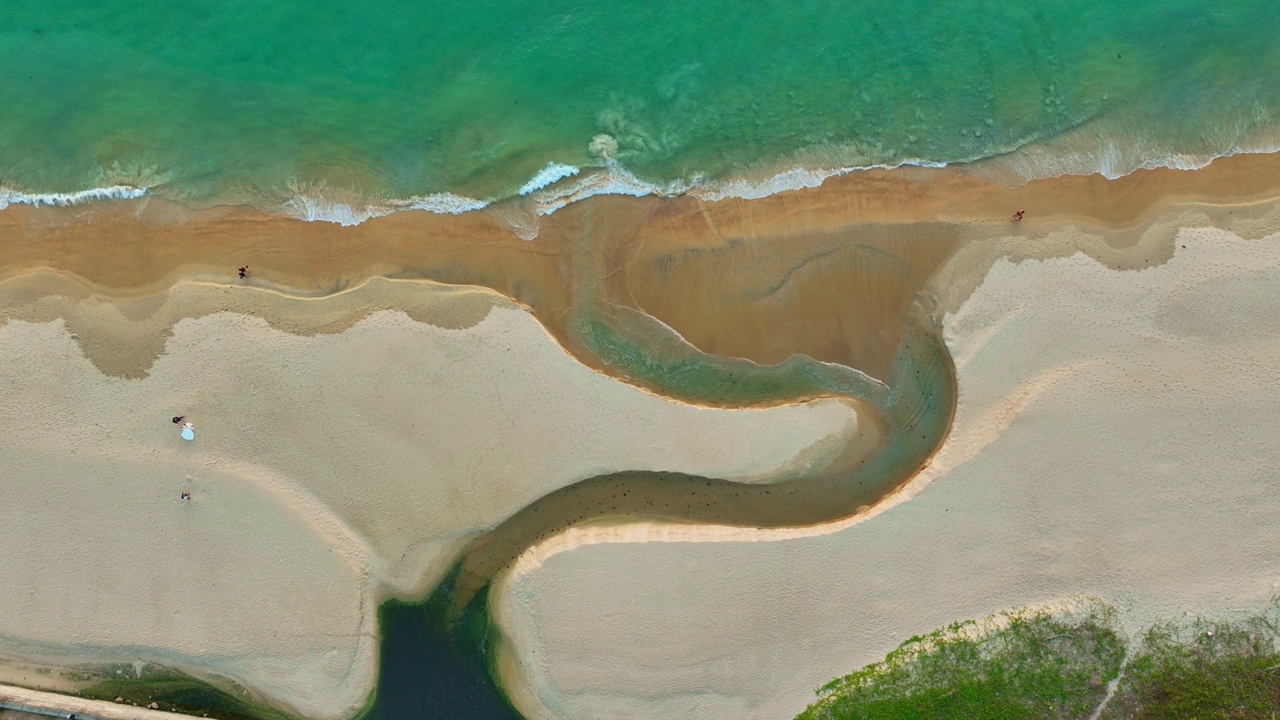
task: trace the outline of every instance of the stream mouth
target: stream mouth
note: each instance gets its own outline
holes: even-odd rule
[[[391,601],[378,612],[382,638],[379,685],[361,720],[520,720],[496,680],[495,653],[501,637],[488,611],[491,585],[525,550],[545,538],[577,524],[642,520],[768,528],[812,525],[843,519],[880,500],[908,481],[927,464],[950,430],[956,403],[954,368],[936,326],[917,316],[907,329],[886,384],[861,399],[878,398],[873,407],[885,433],[879,446],[855,464],[771,485],[752,485],[677,473],[623,472],[587,479],[541,498],[474,543],[425,602],[414,604]]]

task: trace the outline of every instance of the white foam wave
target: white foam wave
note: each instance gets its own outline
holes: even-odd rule
[[[912,159],[893,164],[858,165],[828,168],[815,168],[799,166],[759,179],[740,178],[731,180],[702,183],[689,190],[689,194],[707,201],[734,199],[755,200],[786,191],[798,190],[821,186],[827,179],[855,172],[875,169],[886,170],[907,166],[939,168],[946,167],[947,163]]]
[[[609,162],[603,167],[564,187],[547,188],[531,194],[537,205],[537,215],[546,216],[570,204],[597,195],[625,195],[638,197],[648,195],[667,197],[685,194],[707,201],[717,201],[729,199],[758,199],[786,191],[817,187],[830,178],[854,172],[873,169],[892,169],[903,166],[933,167],[937,168],[946,167],[947,163],[911,159],[895,164],[866,165],[820,168],[797,166],[758,178],[739,178],[722,182],[699,176],[662,183],[655,183],[641,179],[619,164]]]
[[[520,196],[528,195],[533,192],[555,183],[562,179],[578,175],[582,169],[573,165],[551,162],[517,191]]]
[[[448,193],[437,193],[425,196],[417,196],[396,202],[389,206],[396,210],[421,210],[434,213],[455,215],[484,208],[490,204],[486,201]]]
[[[34,206],[70,206],[98,200],[117,200],[141,198],[147,194],[147,188],[124,185],[114,185],[106,187],[97,187],[69,193],[25,193],[0,187],[0,211],[12,204],[26,204]]]
[[[321,196],[307,195],[295,195],[284,203],[284,210],[286,214],[301,220],[313,222],[330,222],[345,226],[357,225],[374,217],[387,214],[386,212],[378,212],[371,208],[358,209],[347,203],[329,200]]]
[[[728,199],[758,199],[781,192],[815,187],[819,186],[829,178],[853,172],[856,168],[848,167],[829,169],[814,169],[797,167],[789,170],[785,170],[765,179],[754,180],[745,178],[725,181],[695,188],[689,193],[704,200],[713,201]]]
[[[1181,170],[1203,169],[1217,159],[1240,154],[1267,154],[1280,152],[1280,129],[1268,122],[1255,122],[1243,127],[1221,126],[1213,135],[1189,139],[1186,147],[1171,148],[1149,139],[1141,126],[1135,131],[1120,120],[1111,119],[1086,124],[1052,138],[1026,143],[1007,153],[977,160],[969,164],[970,172],[996,182],[1014,185],[1045,178],[1098,174],[1113,180],[1144,170],[1166,169]]]
[[[793,167],[755,177],[715,180],[698,176],[659,183],[643,180],[616,161],[605,160],[601,166],[583,168],[553,161],[522,186],[513,197],[528,197],[526,209],[531,226],[519,234],[529,240],[537,235],[536,217],[549,215],[572,203],[598,195],[654,196],[667,197],[687,194],[708,202],[735,199],[754,200],[787,191],[818,187],[830,178],[871,169],[892,169],[904,166],[944,168],[948,163],[909,159],[898,163],[820,167],[811,160],[800,161]],[[1219,157],[1237,154],[1280,152],[1280,136],[1255,134],[1250,140],[1229,144],[1227,151],[1173,152],[1135,138],[1119,139],[1102,126],[1087,125],[1048,141],[1030,142],[1006,154],[964,162],[967,171],[996,182],[1015,185],[1039,178],[1096,174],[1115,179],[1143,169],[1167,168],[1186,170],[1201,169]],[[353,199],[351,192],[328,193],[324,188],[293,189],[281,209],[284,214],[303,220],[352,226],[396,212],[412,210],[455,215],[489,207],[492,202],[446,192],[371,202]],[[120,184],[66,193],[29,193],[0,187],[0,211],[17,202],[38,206],[67,206],[96,201],[137,199],[148,195],[149,188]]]
[[[533,204],[505,214],[522,219],[513,229],[527,241],[537,236],[537,217],[548,216],[568,205],[598,195],[610,195],[671,197],[686,194],[710,202],[734,199],[755,200],[783,192],[817,187],[833,177],[869,170],[891,170],[902,167],[943,168],[952,164],[963,165],[971,172],[995,181],[1014,185],[1041,178],[1096,174],[1115,179],[1143,169],[1166,168],[1184,170],[1202,169],[1217,158],[1242,153],[1280,153],[1280,127],[1258,121],[1245,128],[1222,128],[1216,137],[1202,139],[1206,147],[1228,149],[1174,152],[1139,135],[1121,138],[1114,122],[1089,122],[1051,139],[1028,138],[1001,155],[954,160],[950,163],[913,158],[887,163],[824,165],[824,158],[849,157],[850,149],[831,148],[813,150],[793,159],[794,166],[720,181],[699,175],[662,182],[644,180],[602,151],[596,153],[603,164],[585,168],[552,161],[519,189],[516,196],[528,198]],[[446,193],[426,197],[391,201],[359,213],[330,210],[329,214],[348,225],[399,210],[416,209],[453,214],[488,207],[491,203]],[[322,213],[312,213],[306,219],[329,219]]]
[[[571,203],[598,195],[623,195],[637,197],[648,195],[671,196],[687,192],[696,184],[696,180],[677,180],[664,184],[657,184],[640,179],[624,167],[610,163],[564,187],[556,188],[545,188],[532,194],[538,216],[547,216]]]
[[[385,216],[398,211],[420,210],[437,214],[455,214],[481,209],[487,206],[487,202],[449,193],[439,193],[392,200],[380,203],[359,205],[330,199],[320,195],[306,194],[296,194],[283,204],[285,214],[305,221],[330,222],[345,226],[355,226],[373,218]]]
[[[1220,158],[1239,154],[1270,153],[1280,151],[1280,146],[1252,147],[1236,146],[1220,152],[1169,152],[1159,155],[1145,155],[1135,152],[1131,145],[1109,142],[1087,150],[1057,153],[1034,147],[1023,148],[1002,157],[977,161],[971,166],[974,174],[1008,184],[1019,184],[1039,179],[1098,174],[1110,180],[1115,180],[1139,171],[1160,169],[1185,170],[1200,170]]]

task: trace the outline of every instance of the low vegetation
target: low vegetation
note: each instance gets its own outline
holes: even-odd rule
[[[993,719],[1000,720],[1090,718],[1097,712],[1100,720],[1280,720],[1280,602],[1278,598],[1268,612],[1232,621],[1199,619],[1160,622],[1152,627],[1128,650],[1114,623],[1115,610],[1096,602],[1064,615],[1040,611],[1003,614],[983,621],[959,623],[925,636],[910,639],[882,661],[835,680],[818,690],[819,699],[796,720]],[[1107,697],[1107,684],[1114,680],[1114,693]]]
[[[1181,623],[1169,622],[1158,624],[1146,633],[1126,667],[1117,691],[1101,716],[1103,720],[1267,720],[1280,717],[1280,653],[1277,649],[1277,640],[1280,636],[1280,612],[1273,608],[1270,612],[1234,623],[1197,620]]]
[[[109,667],[99,673],[97,682],[78,692],[84,697],[112,701],[223,720],[289,720],[289,716],[255,698],[239,687],[219,688],[209,683],[179,672],[156,666],[146,665],[139,671],[130,665]]]
[[[1012,720],[1050,718],[1087,718],[1105,697],[1108,682],[1118,675],[1125,656],[1125,645],[1113,622],[1114,610],[1100,603],[1088,603],[1073,612],[1024,611],[956,624],[922,637],[913,637],[884,659],[818,689],[819,699],[796,720],[885,720],[933,718],[966,718],[972,720]]]

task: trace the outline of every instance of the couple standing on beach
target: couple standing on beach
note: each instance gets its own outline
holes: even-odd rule
[[[189,422],[182,423],[186,416],[174,416],[172,419],[173,424],[182,424],[180,434],[183,439],[189,441],[194,439],[194,425]]]

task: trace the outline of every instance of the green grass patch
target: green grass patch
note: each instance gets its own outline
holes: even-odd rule
[[[210,683],[173,670],[156,666],[146,666],[139,672],[130,666],[111,666],[102,672],[94,673],[98,681],[77,693],[88,698],[111,701],[121,698],[124,703],[145,707],[156,704],[158,709],[225,720],[292,720],[290,716],[252,696],[249,692],[237,686],[217,687]]]
[[[882,660],[818,688],[819,700],[798,716],[797,720],[885,720],[939,718],[977,720],[1009,720],[1087,717],[1105,696],[1107,683],[1118,675],[1126,653],[1125,643],[1114,625],[1114,609],[1092,601],[1071,613],[1055,614],[1045,611],[1011,612],[978,621],[958,623],[925,636],[912,638]]]
[[[1273,610],[1235,623],[1199,619],[1182,623],[1164,622],[1149,629],[1125,669],[1124,675],[1102,718],[1106,720],[1246,720],[1280,718],[1280,654],[1277,650],[1280,611]]]

